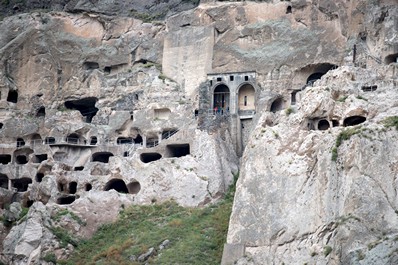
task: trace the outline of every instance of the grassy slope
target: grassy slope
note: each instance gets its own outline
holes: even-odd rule
[[[147,261],[150,264],[220,264],[223,245],[225,243],[229,219],[231,212],[235,187],[232,187],[223,200],[216,204],[203,208],[183,208],[172,202],[147,206],[132,206],[121,213],[118,222],[104,226],[90,239],[79,243],[70,260],[57,262],[63,264],[141,264],[130,261],[129,257],[133,255],[137,257],[145,252],[151,247],[157,248],[166,239],[171,241],[169,246]]]

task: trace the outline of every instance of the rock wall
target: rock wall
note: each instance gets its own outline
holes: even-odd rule
[[[216,201],[226,190],[240,166],[240,173],[223,263],[233,262],[263,264],[283,263],[356,264],[395,263],[396,222],[394,153],[396,132],[382,123],[386,117],[396,116],[397,56],[397,6],[395,0],[271,1],[204,1],[196,8],[197,1],[99,1],[95,4],[85,1],[36,2],[4,2],[3,14],[16,13],[0,21],[0,214],[10,211],[9,205],[30,207],[28,214],[19,221],[19,214],[6,214],[5,223],[14,227],[1,226],[2,263],[40,264],[47,253],[54,252],[58,258],[70,255],[74,244],[63,245],[56,238],[54,229],[62,228],[85,237],[90,236],[99,225],[115,220],[120,209],[129,204],[149,204],[172,199],[185,206],[202,206]],[[248,94],[253,101],[250,106],[242,101]],[[14,241],[17,234],[26,235],[19,241]],[[53,11],[31,10],[38,7]],[[153,20],[168,17],[163,22]]]

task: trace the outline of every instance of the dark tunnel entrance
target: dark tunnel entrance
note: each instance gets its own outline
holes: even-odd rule
[[[89,98],[85,98],[77,100],[66,101],[64,105],[65,105],[66,108],[80,111],[81,115],[85,117],[87,123],[91,123],[92,119],[96,114],[98,112],[98,108],[95,107],[95,105],[98,100],[97,98],[93,97],[87,97]]]
[[[149,163],[155,161],[156,161],[162,158],[162,155],[158,153],[142,153],[140,156],[140,160],[144,163]]]
[[[18,192],[23,192],[27,191],[28,187],[28,185],[32,183],[32,179],[28,178],[22,178],[20,179],[16,179],[12,180],[12,186],[17,189]]]
[[[75,200],[76,199],[75,196],[63,196],[65,197],[61,197],[57,199],[57,204],[64,205],[72,204]]]
[[[360,116],[353,116],[349,117],[348,116],[345,120],[344,118],[343,126],[345,127],[350,126],[354,126],[362,123],[366,121],[366,117]]]
[[[0,188],[8,189],[8,184],[9,180],[7,176],[8,175],[2,174],[0,174]]]
[[[167,145],[166,148],[168,155],[168,157],[182,157],[190,154],[190,145],[188,144],[176,144],[174,145]]]
[[[107,191],[111,190],[112,189],[116,190],[117,192],[124,193],[128,193],[128,189],[124,181],[120,179],[112,179],[106,184],[104,190]]]
[[[11,162],[11,155],[3,154],[1,155],[0,156],[0,163],[4,165],[5,165]]]
[[[92,155],[92,162],[96,162],[109,163],[109,158],[115,155],[111,154],[113,153],[107,152],[97,152]]]

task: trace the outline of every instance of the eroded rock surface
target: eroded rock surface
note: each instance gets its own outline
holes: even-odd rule
[[[173,200],[184,207],[204,206],[221,198],[233,180],[233,174],[241,170],[227,242],[239,255],[234,257],[225,252],[223,263],[239,260],[238,264],[306,263],[329,264],[379,264],[395,263],[396,210],[395,195],[395,130],[384,126],[384,118],[396,116],[397,58],[397,6],[394,0],[372,1],[254,1],[203,1],[195,8],[197,1],[98,1],[63,1],[15,3],[9,0],[4,14],[18,13],[0,21],[0,215],[12,211],[12,227],[1,226],[2,263],[41,264],[45,255],[54,252],[57,258],[67,258],[73,250],[73,242],[65,243],[56,236],[58,228],[83,237],[90,237],[100,225],[114,221],[119,211],[131,204],[147,204]],[[14,202],[30,208],[27,217],[17,216]],[[349,127],[350,136],[337,144],[336,140]],[[38,7],[53,11],[36,10],[24,13]],[[165,21],[152,21],[166,17]]]

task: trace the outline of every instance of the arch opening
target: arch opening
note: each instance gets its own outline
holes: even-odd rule
[[[138,181],[134,181],[130,183],[127,186],[128,190],[130,194],[138,194],[141,189],[141,186],[139,182]]]
[[[22,178],[18,179],[15,179],[10,182],[12,182],[12,186],[17,189],[18,192],[26,192],[28,189],[29,184],[33,183],[32,182],[32,179],[28,178]]]
[[[91,122],[93,118],[97,113],[99,109],[95,107],[95,105],[98,100],[97,98],[93,97],[82,98],[84,99],[66,101],[64,104],[66,108],[79,111],[84,118],[85,116],[87,124],[88,123],[92,123]]]
[[[9,179],[7,175],[3,174],[0,173],[0,188],[7,189],[8,189],[8,187]]]
[[[162,155],[158,153],[142,153],[140,156],[140,160],[144,163],[149,163],[155,161],[156,161],[162,158]]]
[[[219,84],[214,90],[213,95],[213,109],[216,109],[220,111],[226,111],[228,112],[230,108],[230,92],[229,87],[223,84]]]
[[[238,101],[239,111],[255,110],[255,90],[253,86],[249,84],[245,84],[239,89],[238,96]]]
[[[72,144],[79,144],[80,140],[80,139],[79,135],[75,133],[73,133],[69,134],[66,138],[66,142]]]
[[[292,13],[292,6],[288,6],[286,10],[286,14],[288,14]]]
[[[20,147],[25,146],[25,142],[23,138],[17,138],[17,140],[16,144],[17,148]]]
[[[366,117],[360,116],[350,116],[352,117],[348,117],[344,119],[343,126],[345,127],[350,126],[354,126],[362,123],[366,121]]]
[[[270,109],[271,112],[275,113],[282,110],[283,108],[283,98],[280,97],[276,99],[272,102]]]
[[[92,155],[92,162],[96,162],[109,163],[109,158],[115,155],[111,154],[113,153],[107,152],[97,152]]]
[[[128,193],[128,189],[124,181],[120,179],[113,179],[109,181],[108,182],[105,186],[104,191],[108,191],[112,189],[120,193]]]
[[[97,145],[98,141],[98,140],[96,136],[92,136],[90,140],[90,145]]]
[[[329,121],[324,119],[322,121],[321,119],[318,123],[318,130],[328,130],[330,127]]]
[[[36,144],[42,144],[42,139],[40,135],[41,134],[35,134],[33,135],[32,136],[30,142],[32,146]]]

